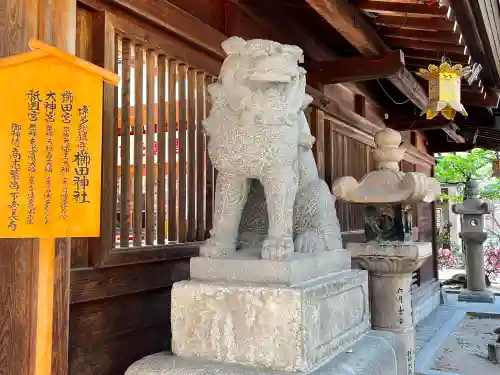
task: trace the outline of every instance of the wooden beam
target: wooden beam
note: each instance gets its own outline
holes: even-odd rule
[[[435,141],[433,142],[429,142],[428,151],[431,154],[439,153],[462,152],[466,152],[471,150],[477,147],[489,148],[485,145],[481,146],[482,145],[475,145],[469,142],[463,143],[444,142],[440,141]]]
[[[437,51],[420,50],[408,48],[403,49],[406,58],[412,57],[413,58],[428,60],[428,64],[435,64],[441,61],[441,58],[443,54],[436,50]],[[453,63],[468,64],[469,60],[469,56],[465,55],[462,53],[459,54],[455,53],[447,53],[446,57],[450,59]]]
[[[497,108],[499,104],[499,94],[496,92],[491,92],[479,93],[467,91],[463,91],[461,94],[461,102],[466,106],[476,107],[491,108]]]
[[[448,120],[441,116],[439,116],[432,120],[427,120],[424,116],[419,116],[412,120],[396,118],[386,121],[386,125],[391,128],[395,130],[402,131],[406,131],[410,130],[414,131],[421,130],[435,130],[442,129],[449,126],[456,126],[454,123]]]
[[[378,30],[378,34],[384,37],[394,37],[431,42],[446,43],[452,43],[458,45],[463,44],[464,40],[460,41],[460,36],[455,33],[446,32],[442,31],[426,30],[402,29],[387,27],[383,27]]]
[[[251,18],[265,25],[270,24],[274,25],[276,30],[279,30],[279,34],[280,42],[294,44],[302,48],[305,54],[310,58],[319,61],[334,61],[337,57],[333,51],[315,38],[308,29],[302,26],[300,22],[287,13],[283,8],[279,6],[279,2],[269,1],[256,2],[251,0],[228,0]]]
[[[385,40],[391,47],[396,48],[408,48],[420,50],[437,51],[441,54],[453,53],[456,54],[465,54],[466,50],[465,46],[457,45],[450,43],[444,43],[424,41],[397,37],[386,37]]]
[[[442,130],[447,134],[448,138],[455,142],[456,143],[466,143],[465,138],[460,135],[456,132],[456,129],[453,129],[457,126],[454,127],[450,125],[445,127]]]
[[[358,56],[350,58],[346,58],[328,62],[306,61],[305,67],[313,80],[325,85],[346,82],[353,82],[370,80],[387,77],[396,74],[405,67],[404,54],[400,51],[389,51],[381,59],[374,59]]]
[[[363,56],[375,58],[382,56],[387,50],[387,48],[382,40],[355,7],[346,0],[306,0],[309,5],[314,9],[349,42],[360,51]]]
[[[44,252],[39,239],[0,239],[0,374],[31,374],[42,375],[49,374],[66,375],[68,366],[69,294],[69,283],[70,251],[69,240],[59,240],[57,247],[48,250],[55,253]],[[76,13],[76,0],[3,0],[0,12],[0,24],[5,25],[0,36],[0,57],[5,57],[29,51],[28,41],[33,37],[45,41],[71,53],[75,53]],[[53,300],[49,301],[49,295],[53,295]],[[48,299],[43,300],[44,292]]]
[[[401,70],[396,74],[388,78],[390,82],[410,99],[420,110],[424,111],[427,107],[428,103],[428,99],[427,94],[420,84],[410,72],[406,68]]]
[[[306,0],[310,6],[316,10],[326,21],[349,41],[364,56],[370,58],[379,58],[385,54],[388,49],[376,32],[354,6],[346,0]],[[396,74],[389,77],[389,80],[419,108],[423,110],[427,106],[428,100],[425,92],[420,85],[411,74],[406,69],[402,69]]]
[[[190,14],[184,11],[167,1],[148,1],[138,2],[135,0],[108,0],[140,16],[145,17],[149,20],[154,22],[158,25],[167,30],[204,49],[212,55],[224,59],[225,55],[220,44],[227,38],[224,34],[204,23]]]
[[[427,18],[417,17],[407,17],[404,15],[399,16],[393,15],[379,15],[372,20],[376,25],[396,27],[396,28],[407,29],[434,30],[454,32],[454,22],[450,20],[446,19]]]
[[[405,57],[405,65],[408,67],[412,67],[412,69],[408,69],[414,71],[418,71],[418,68],[423,68],[427,69],[430,63],[431,64],[438,64],[439,62],[440,61],[435,61],[417,58],[411,57]]]
[[[447,14],[447,7],[430,7],[426,4],[422,2],[418,3],[415,2],[411,3],[387,2],[366,0],[354,0],[353,2],[356,6],[364,11],[371,12],[381,12],[400,13],[404,15],[408,13],[413,14],[424,15],[428,17],[446,18]]]

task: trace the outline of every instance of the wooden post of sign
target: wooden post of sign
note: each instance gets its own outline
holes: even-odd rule
[[[66,375],[68,371],[69,275],[70,269],[70,241],[66,239],[51,240],[52,262],[48,261],[51,253],[43,250],[46,246],[46,240],[28,239],[0,239],[0,374],[25,375]],[[0,33],[0,58],[24,52],[29,50],[28,43],[31,38],[37,38],[74,54],[76,38],[76,0],[1,0],[3,5],[0,9],[0,24],[8,28]],[[45,357],[45,367],[41,366],[42,352],[48,353],[50,357]],[[53,308],[43,304],[48,300],[53,301]],[[44,287],[48,287],[45,293]]]
[[[51,238],[45,239],[40,239],[38,272],[37,315],[36,343],[35,372],[36,375],[51,375],[53,328],[54,284],[55,248],[55,239]]]

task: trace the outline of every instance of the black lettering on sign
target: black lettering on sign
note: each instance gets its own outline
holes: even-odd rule
[[[88,151],[88,121],[89,107],[86,104],[78,109],[79,119],[78,134],[77,138],[78,146],[78,150],[74,155],[73,163],[75,163],[73,183],[74,187],[73,198],[77,203],[81,204],[90,203],[88,196],[88,187],[90,184],[89,176],[91,165],[91,156]]]
[[[39,121],[40,107],[41,100],[39,91],[31,90],[27,93],[28,111],[29,131],[28,135],[29,139],[28,162],[28,205],[27,224],[31,225],[35,223],[36,205],[36,192],[35,183],[36,181],[35,177],[37,169],[37,154],[38,150],[36,142],[37,138],[37,122]]]
[[[18,216],[19,202],[18,204],[20,185],[20,165],[21,161],[20,144],[22,126],[18,124],[14,123],[11,126],[11,138],[10,143],[11,143],[10,166],[10,178],[9,185],[11,200],[8,206],[10,210],[8,228],[15,232],[18,228],[19,214]]]

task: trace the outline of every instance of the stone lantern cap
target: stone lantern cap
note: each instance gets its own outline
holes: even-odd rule
[[[428,177],[424,174],[416,172],[404,173],[399,170],[399,164],[403,158],[406,150],[400,146],[402,139],[400,133],[390,128],[385,128],[375,135],[376,148],[372,152],[376,165],[376,170],[368,173],[358,182],[355,178],[348,176],[337,179],[333,186],[333,192],[336,197],[347,202],[354,203],[374,204],[401,203],[416,203],[420,202],[429,203],[436,200],[440,194],[440,183],[434,178]]]

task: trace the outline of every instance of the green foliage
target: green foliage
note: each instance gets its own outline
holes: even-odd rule
[[[481,181],[491,176],[492,170],[492,166],[491,164],[495,157],[495,153],[492,151],[481,149],[473,149],[472,151],[465,153],[447,155],[440,158],[438,161],[435,172],[437,180],[442,183],[465,183],[472,180],[477,180]]]
[[[500,200],[500,179],[492,177],[492,161],[495,160],[495,152],[489,150],[479,149],[473,149],[472,151],[465,153],[452,154],[440,157],[439,156],[435,171],[435,177],[439,182],[444,183],[463,184],[472,180],[477,180],[482,184],[481,198],[487,200]],[[450,200],[450,203],[457,203],[463,201],[463,189],[461,189],[460,194],[451,196],[442,193],[441,200]]]

